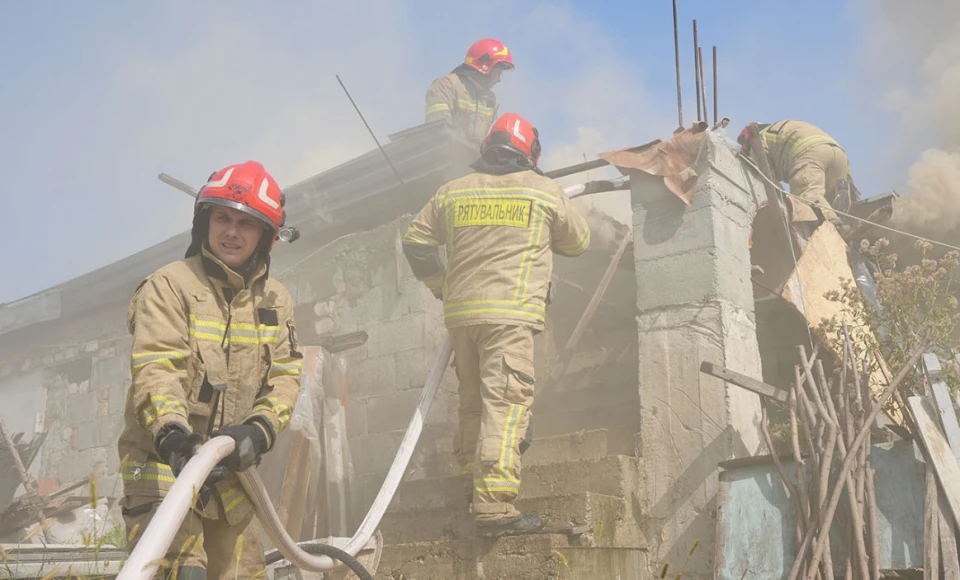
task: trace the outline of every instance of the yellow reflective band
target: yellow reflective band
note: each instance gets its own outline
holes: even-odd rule
[[[245,492],[238,486],[234,486],[221,494],[220,498],[224,506],[225,512],[228,512],[237,507],[245,498]]]
[[[825,135],[813,135],[801,138],[790,135],[786,135],[775,133],[761,132],[762,138],[766,144],[778,145],[783,146],[786,154],[790,156],[796,155],[814,144],[825,144],[838,145],[835,140]]]
[[[232,342],[243,344],[279,343],[281,332],[280,326],[260,324],[256,325],[249,323],[230,323],[228,334],[226,324],[216,320],[205,320],[190,314],[189,325],[189,334],[199,340],[215,342],[227,345]]]
[[[561,244],[557,244],[557,247],[561,252],[575,254],[584,251],[589,245],[591,238],[589,228],[580,235],[576,242],[570,245]]]
[[[494,112],[494,108],[464,98],[458,99],[459,108],[485,115],[492,115]]]
[[[182,402],[174,398],[168,397],[161,395],[151,395],[140,412],[141,421],[145,427],[151,424],[160,417],[170,414],[174,414],[182,417],[188,419],[186,409]]]
[[[489,493],[496,492],[519,492],[520,485],[520,481],[513,478],[489,477],[490,478],[475,479],[474,484],[475,490],[482,493],[485,492]]]
[[[426,114],[429,114],[444,111],[449,111],[450,109],[449,105],[445,103],[437,103],[426,108]]]
[[[454,314],[479,308],[498,308],[496,309],[526,314],[537,314],[541,315],[545,314],[545,308],[543,305],[531,304],[523,304],[510,300],[485,299],[471,301],[453,302],[444,305],[444,312],[447,314]]]
[[[475,199],[460,199],[454,200],[452,209],[453,213],[454,228],[474,226],[505,226],[519,228],[525,228],[529,227],[530,213],[532,202],[528,200],[486,200],[482,198]]]
[[[405,235],[402,242],[424,245],[435,246],[441,245],[439,241],[427,235],[416,230],[412,226]]]
[[[527,295],[527,288],[532,271],[535,254],[540,245],[539,241],[543,230],[542,226],[544,221],[543,210],[543,206],[538,206],[537,211],[535,227],[531,229],[528,239],[527,247],[523,255],[519,271],[518,272],[518,278],[514,295],[514,299],[519,302],[524,301]]]
[[[121,472],[123,481],[155,481],[167,483],[173,483],[175,478],[171,469],[168,465],[157,462],[146,462],[124,461],[121,465]]]
[[[543,191],[531,188],[519,186],[512,187],[492,188],[475,188],[450,190],[438,195],[438,203],[446,209],[446,201],[461,198],[492,200],[532,200],[553,208],[557,207],[558,203],[556,195]]]
[[[508,411],[507,421],[505,423],[502,436],[500,459],[500,475],[503,479],[508,477],[514,461],[513,450],[515,446],[516,434],[520,419],[523,413],[523,407],[515,404],[510,404]]]
[[[175,371],[186,371],[186,361],[184,355],[175,351],[164,351],[160,352],[153,352],[133,353],[131,357],[131,369],[135,373],[145,366],[152,363],[156,363]]]
[[[202,320],[191,314],[189,317],[189,331],[190,335],[195,337],[195,339],[222,343],[226,332],[226,324],[215,320]]]
[[[297,376],[301,375],[302,363],[301,359],[286,358],[276,359],[272,365],[269,374],[269,378],[275,378],[281,376]]]
[[[277,397],[269,397],[254,406],[250,413],[256,414],[259,411],[267,411],[275,414],[279,424],[279,430],[283,430],[289,421],[291,414],[291,410],[289,406],[283,403]]]

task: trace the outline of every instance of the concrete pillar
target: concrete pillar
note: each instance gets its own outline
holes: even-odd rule
[[[709,361],[756,378],[762,378],[754,311],[749,240],[752,217],[759,201],[765,199],[761,184],[746,172],[717,136],[706,135],[696,170],[699,177],[690,207],[664,187],[663,179],[640,173],[631,173],[638,303],[639,357],[641,416],[640,446],[646,477],[643,527],[650,546],[649,577],[658,577],[664,565],[669,564],[668,579],[683,571],[683,578],[712,578],[715,536],[718,462],[755,453],[762,448],[759,426],[759,401],[756,395],[699,372],[700,362]],[[688,555],[696,542],[700,544],[693,556]]]

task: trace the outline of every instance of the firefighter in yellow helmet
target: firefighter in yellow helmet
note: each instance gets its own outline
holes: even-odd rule
[[[492,89],[499,81],[503,71],[514,70],[513,58],[507,47],[497,40],[488,38],[475,42],[468,50],[463,63],[448,74],[434,80],[427,92],[425,122],[442,120],[448,122],[470,143],[478,147],[496,117],[498,105],[496,97]]]
[[[127,323],[133,337],[131,367],[132,379],[125,410],[125,427],[118,443],[124,492],[121,505],[132,551],[183,466],[207,436],[227,435],[235,439],[237,446],[201,487],[195,504],[178,530],[156,577],[170,577],[174,571],[179,580],[246,579],[265,572],[263,548],[253,509],[234,473],[256,466],[288,424],[299,392],[302,357],[298,346],[291,299],[283,284],[269,277],[269,253],[284,221],[283,193],[261,164],[250,161],[215,172],[198,194],[194,212],[192,240],[185,257],[154,272],[139,285],[130,304]]]
[[[860,197],[851,177],[848,159],[842,147],[826,132],[810,123],[797,120],[782,120],[771,124],[751,123],[757,126],[764,150],[769,160],[774,179],[789,183],[791,194],[817,204],[825,219],[829,220],[843,233],[846,229],[839,216],[832,208],[845,212],[849,212],[851,204]],[[746,127],[740,134],[738,141],[746,152],[749,147],[749,135]]]
[[[568,257],[582,254],[590,245],[590,231],[584,218],[576,211],[560,186],[536,168],[541,148],[537,130],[521,116],[509,112],[498,119],[481,145],[481,158],[472,165],[476,172],[443,185],[412,222],[403,240],[404,252],[415,276],[426,284],[443,303],[445,322],[452,339],[460,395],[459,428],[455,438],[455,453],[464,475],[472,478],[472,509],[480,537],[493,537],[534,532],[544,525],[536,514],[522,514],[512,505],[520,489],[520,444],[528,427],[534,395],[534,336],[543,329],[554,252]],[[439,245],[446,246],[447,266],[440,261]]]

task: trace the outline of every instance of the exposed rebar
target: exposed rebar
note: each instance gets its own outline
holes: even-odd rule
[[[678,127],[683,128],[682,98],[681,85],[680,60],[679,47],[677,4],[677,0],[673,0],[673,27],[674,39],[675,59],[676,79],[678,114]]]
[[[699,52],[698,37],[697,20],[693,19],[693,27],[694,63],[694,72],[696,89],[695,98],[697,102],[697,120],[698,122],[702,120],[701,104],[701,91],[699,69]]]

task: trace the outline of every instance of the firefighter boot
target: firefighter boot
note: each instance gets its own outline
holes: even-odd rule
[[[535,533],[542,529],[546,523],[536,514],[521,514],[513,517],[504,518],[493,520],[477,520],[476,523],[478,536],[484,538],[497,538],[505,536],[511,536]]]

